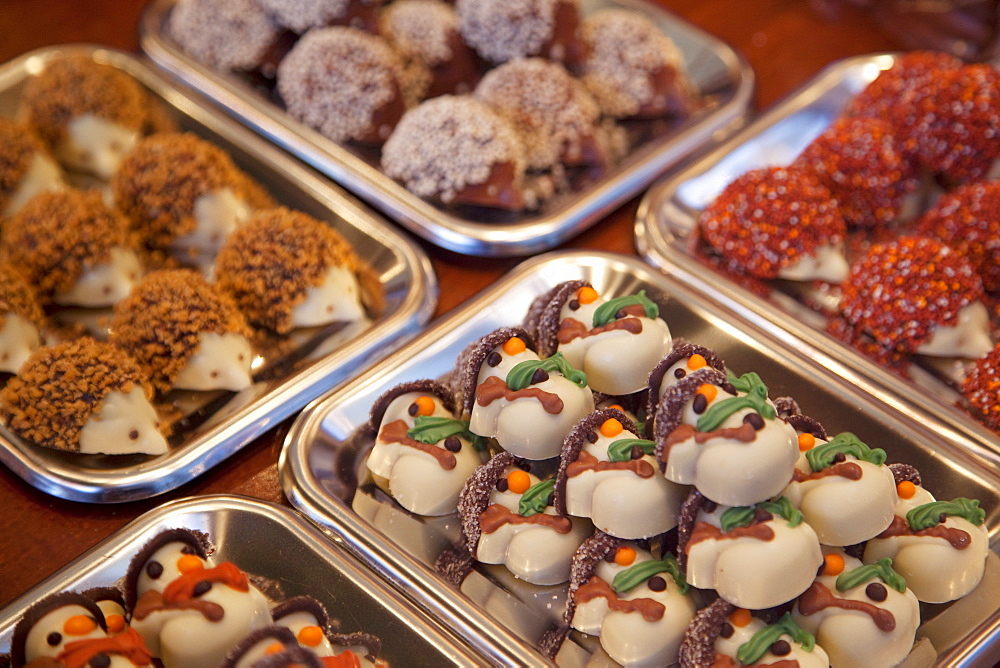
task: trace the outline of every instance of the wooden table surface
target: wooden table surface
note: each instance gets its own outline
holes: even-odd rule
[[[287,422],[255,441],[227,461],[180,488],[150,500],[117,505],[92,505],[61,500],[40,492],[0,465],[0,608],[145,511],[174,498],[215,493],[235,493],[287,504],[279,485],[276,465]],[[749,62],[757,76],[756,110],[762,110],[799,86],[832,61],[849,56],[904,48],[879,27],[865,11],[848,6],[833,14],[818,12],[805,0],[655,0],[677,14],[735,47]],[[137,25],[145,4],[143,0],[3,0],[0,4],[0,63],[42,46],[71,42],[99,44],[138,52]],[[440,283],[440,298],[436,314],[442,315],[485,288],[515,265],[519,260],[470,258],[422,244],[432,261]],[[632,227],[638,199],[628,202],[584,234],[566,243],[565,247],[635,254]]]

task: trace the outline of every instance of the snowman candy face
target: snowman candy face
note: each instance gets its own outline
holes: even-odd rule
[[[827,668],[830,664],[826,652],[815,643],[815,638],[796,623],[788,612],[771,625],[758,617],[751,616],[748,610],[738,607],[729,617],[723,632],[714,640],[715,653],[736,660],[736,665],[769,665],[781,662],[796,662],[799,668]]]

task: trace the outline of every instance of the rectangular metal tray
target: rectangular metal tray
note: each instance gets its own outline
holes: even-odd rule
[[[737,311],[750,310],[777,335],[796,346],[805,346],[834,366],[845,365],[882,387],[888,398],[915,419],[930,415],[947,430],[953,442],[992,459],[1000,453],[1000,437],[960,408],[961,394],[944,379],[953,372],[925,357],[908,367],[907,377],[888,371],[827,333],[827,317],[807,305],[793,282],[774,282],[768,295],[754,293],[737,284],[730,277],[697,258],[690,245],[699,214],[729,182],[750,169],[788,164],[839,115],[844,106],[883,70],[891,66],[896,58],[891,54],[874,54],[837,61],[756,119],[751,124],[703,156],[653,185],[640,203],[635,226],[636,247],[641,255],[654,265],[673,274]]]
[[[651,137],[635,147],[622,163],[578,192],[551,201],[540,212],[516,214],[480,210],[478,215],[455,214],[421,199],[381,172],[376,151],[365,152],[331,141],[291,117],[279,106],[236,78],[207,69],[186,55],[165,34],[166,21],[176,0],[157,0],[149,5],[141,21],[141,47],[164,70],[214,100],[236,118],[309,163],[416,234],[441,247],[466,254],[485,256],[512,256],[532,254],[553,247],[595,224],[605,215],[635,195],[666,170],[701,147],[716,141],[741,125],[753,100],[754,76],[746,61],[727,45],[660,7],[643,0],[580,0],[584,15],[605,7],[624,7],[645,13],[678,44],[693,80],[709,105],[706,109],[679,123],[656,129]]]
[[[483,665],[487,660],[435,620],[429,618],[332,541],[316,527],[291,509],[249,498],[234,496],[205,496],[174,501],[146,513],[39,584],[0,611],[0,654],[8,653],[15,624],[30,605],[44,597],[62,591],[81,591],[89,588],[113,586],[123,578],[133,555],[149,540],[166,529],[186,528],[206,533],[216,549],[215,556],[220,561],[230,561],[248,573],[274,583],[286,598],[310,594],[325,606],[332,620],[340,620],[342,632],[367,631],[383,640],[381,656],[389,661],[389,665],[462,666]]]
[[[737,374],[756,370],[768,385],[772,397],[793,396],[805,413],[821,421],[831,433],[849,430],[874,447],[884,447],[891,461],[910,462],[922,472],[925,485],[940,498],[978,497],[986,511],[993,552],[1000,548],[1000,472],[996,462],[979,459],[951,441],[948,432],[930,415],[919,421],[909,420],[884,402],[862,381],[821,364],[771,335],[760,323],[729,310],[681,282],[633,258],[601,253],[556,252],[526,261],[499,282],[456,311],[430,325],[428,330],[358,379],[307,408],[294,423],[285,441],[279,463],[282,487],[294,506],[339,537],[351,550],[478,646],[499,646],[512,655],[534,647],[543,632],[559,620],[566,587],[536,587],[515,581],[500,567],[476,567],[458,591],[446,583],[433,569],[434,559],[460,535],[457,517],[421,518],[404,511],[372,484],[363,460],[373,442],[363,429],[373,401],[388,389],[404,381],[440,377],[451,371],[458,353],[472,341],[498,327],[518,324],[533,298],[564,280],[588,279],[602,295],[632,294],[643,288],[656,303],[674,335],[714,349]],[[938,606],[926,610],[923,632],[930,636],[941,662],[968,655],[980,661],[985,654],[1000,655],[1000,615],[993,590],[992,605]],[[556,659],[560,666],[584,665],[600,654],[594,641],[571,636]],[[527,656],[543,660],[533,648]]]
[[[116,68],[134,77],[152,93],[182,130],[192,132],[226,150],[239,167],[263,184],[278,203],[330,222],[352,243],[382,283],[386,302],[380,314],[364,329],[292,341],[293,352],[301,353],[302,359],[235,395],[199,393],[180,409],[194,411],[204,422],[184,433],[181,443],[162,456],[127,455],[123,456],[81,455],[42,448],[20,440],[0,424],[0,461],[39,490],[70,500],[105,503],[130,501],[150,497],[177,487],[219,463],[312,400],[362,371],[365,366],[390,352],[430,319],[437,301],[437,281],[426,255],[405,235],[355,199],[215,109],[195,100],[142,61],[128,54],[92,46],[80,45],[48,48],[32,52],[0,66],[0,115],[14,116],[24,82],[47,63],[73,55],[81,55]]]

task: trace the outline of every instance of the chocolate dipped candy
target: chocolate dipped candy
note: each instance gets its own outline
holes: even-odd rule
[[[675,557],[668,553],[658,559],[647,549],[598,533],[582,545],[574,561],[566,618],[571,627],[586,634],[599,636],[601,646],[610,657],[624,666],[670,665],[676,662],[678,649],[685,630],[695,615],[696,606]]]
[[[257,629],[238,642],[227,654],[219,668],[323,668],[320,657],[309,648],[298,643],[296,636],[288,627],[273,625]]]
[[[85,337],[73,341],[39,348],[24,363],[17,376],[11,379],[0,394],[0,405],[6,425],[20,437],[44,447],[88,454],[164,454],[168,448],[156,411],[150,401],[154,393],[146,377],[132,359],[116,346]]]
[[[726,375],[726,363],[712,350],[700,345],[691,343],[683,339],[673,339],[671,351],[656,364],[649,373],[645,398],[645,416],[644,431],[647,436],[654,434],[656,413],[663,395],[672,387],[692,373],[701,369],[708,367]]]
[[[296,596],[273,607],[271,613],[275,625],[286,628],[292,632],[297,643],[319,657],[324,665],[341,665],[331,660],[323,662],[324,657],[337,657],[346,665],[367,668],[387,665],[377,658],[381,650],[381,640],[372,634],[363,632],[343,633],[337,631],[337,621],[331,620],[323,604],[311,596]]]
[[[967,371],[961,386],[961,390],[973,414],[987,426],[994,430],[1000,430],[1000,344],[997,344],[985,355],[974,362]]]
[[[477,468],[464,487],[459,498],[458,508],[464,541],[474,559],[485,564],[502,564],[516,577],[536,585],[556,585],[569,579],[571,562],[576,549],[592,531],[591,522],[559,514],[550,502],[555,483],[552,479],[543,481],[518,465],[518,461],[510,452],[504,452]]]
[[[890,559],[883,559],[876,564],[864,565],[855,558],[834,551],[827,556],[825,566],[805,593],[799,596],[792,611],[792,617],[802,628],[811,633],[828,654],[832,666],[864,665],[893,666],[903,660],[911,650],[919,622],[919,604],[906,582],[892,567]]]
[[[824,442],[805,432],[799,435],[800,449],[805,448],[796,467],[792,480],[781,494],[799,509],[823,545],[846,546],[861,543],[877,535],[890,525],[897,500],[896,485],[892,471],[884,464],[886,455],[883,449],[869,447],[850,432],[843,432]]]
[[[21,274],[8,264],[0,262],[0,371],[12,373],[16,373],[32,352],[42,345],[41,333],[45,322],[45,317],[35,290]]]
[[[268,600],[250,582],[246,574],[231,562],[216,563],[207,553],[205,545],[197,534],[183,529],[172,529],[155,536],[133,557],[125,577],[125,595],[132,611],[131,625],[144,639],[151,652],[167,668],[214,668],[222,662],[228,651],[250,633],[271,623]]]
[[[659,475],[652,441],[640,439],[636,425],[619,409],[607,408],[591,413],[574,427],[565,440],[556,479],[555,504],[558,510],[573,516],[590,518],[597,529],[616,537],[627,539],[646,538],[664,533],[677,525],[676,514],[687,490]]]
[[[276,21],[296,33],[303,34],[314,28],[321,28],[332,25],[347,26],[376,33],[376,13],[384,0],[258,0],[261,7],[274,16]]]
[[[659,308],[644,292],[609,299],[601,296],[588,284],[582,281],[571,281],[559,285],[541,297],[545,305],[531,305],[527,327],[538,340],[540,355],[547,356],[558,352],[564,355],[569,364],[585,373],[592,390],[611,395],[627,395],[641,390],[647,386],[649,371],[671,348],[671,336],[668,326],[659,316]]]
[[[406,510],[419,515],[445,515],[455,511],[459,495],[467,479],[483,461],[482,451],[476,447],[476,438],[468,429],[468,421],[456,418],[456,403],[449,388],[430,380],[419,380],[399,385],[382,394],[372,407],[370,423],[376,435],[375,442],[366,462],[377,484],[388,493]]]
[[[60,168],[41,141],[28,126],[14,119],[0,117],[0,184],[0,218],[10,217],[26,202],[38,193],[62,190],[67,186]]]
[[[455,4],[461,36],[483,59],[496,65],[519,57],[539,56],[563,63],[572,70],[587,54],[580,33],[580,8],[577,0],[515,0],[497,3],[493,0],[456,0]]]
[[[767,397],[768,390],[756,373],[748,373],[737,378],[730,372],[728,378],[716,369],[705,367],[686,376],[664,394],[656,411],[654,430],[657,459],[666,478],[680,484],[693,485],[710,500],[723,505],[745,506],[769,499],[781,492],[791,479],[799,453],[795,429],[778,417],[774,407]]]

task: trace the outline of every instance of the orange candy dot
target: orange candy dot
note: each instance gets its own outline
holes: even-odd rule
[[[742,628],[746,626],[751,622],[752,618],[751,612],[747,609],[737,608],[729,616],[729,621],[732,626]]]
[[[435,410],[435,404],[433,399],[430,396],[424,395],[417,398],[414,403],[417,407],[417,416],[429,416],[433,414]]]
[[[621,410],[619,411],[625,412],[625,410],[622,405],[617,404],[613,404],[609,406],[607,408]]]
[[[899,498],[904,499],[911,499],[916,493],[917,489],[915,484],[908,480],[904,480],[899,482],[896,487]]]
[[[627,567],[634,563],[636,556],[636,552],[634,548],[627,546],[621,546],[616,551],[614,558],[614,562],[618,565]]]
[[[304,626],[298,633],[297,638],[301,645],[309,647],[316,647],[321,644],[325,637],[322,629],[315,625]]]
[[[707,362],[705,358],[700,354],[694,353],[688,360],[688,368],[692,370],[697,370],[703,368],[707,366]]]
[[[202,561],[198,556],[190,554],[186,554],[178,558],[176,565],[178,571],[182,574],[197,570],[203,569],[204,565]]]
[[[94,618],[87,615],[74,615],[65,620],[63,627],[64,634],[71,636],[82,636],[90,633],[98,628],[97,622]]]
[[[612,438],[622,433],[624,429],[622,423],[618,420],[614,418],[610,418],[601,424],[600,431],[602,435],[608,438]]]
[[[716,398],[718,391],[718,387],[714,385],[706,383],[701,385],[696,393],[703,394],[710,404]]]
[[[509,355],[516,355],[522,353],[526,350],[526,344],[520,337],[511,337],[502,346],[504,352]]]
[[[282,643],[276,642],[268,646],[264,651],[265,655],[272,655],[282,653],[285,649],[285,647]]]
[[[840,575],[843,571],[845,567],[845,562],[843,557],[840,554],[832,553],[824,556],[824,562],[823,575],[833,576]]]
[[[508,490],[517,494],[522,494],[530,488],[530,478],[528,473],[522,470],[516,470],[509,473],[507,477]]]
[[[597,292],[593,287],[586,286],[579,289],[577,293],[577,300],[582,304],[590,304],[597,300],[599,296]]]
[[[125,628],[126,624],[124,616],[119,614],[110,614],[105,617],[107,628],[109,633],[121,633]]]
[[[798,435],[798,447],[800,451],[804,452],[813,448],[816,443],[815,437],[809,433],[803,433]]]

